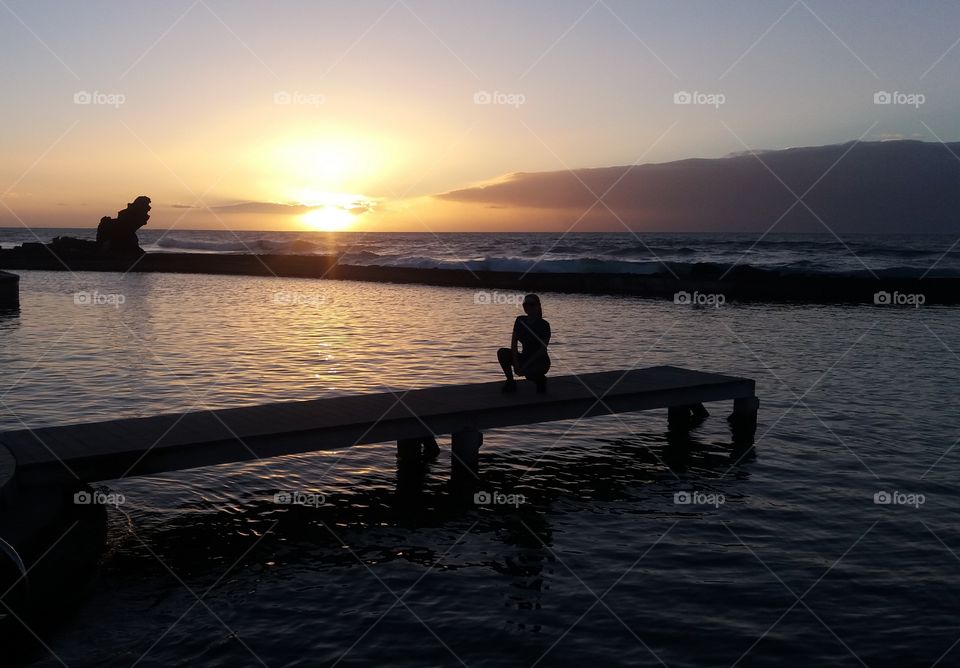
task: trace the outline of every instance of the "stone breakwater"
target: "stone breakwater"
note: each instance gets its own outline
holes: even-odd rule
[[[676,276],[666,271],[654,274],[634,274],[477,271],[466,269],[445,269],[339,264],[336,256],[259,254],[148,253],[138,258],[101,258],[56,256],[39,243],[0,251],[0,269],[33,270],[134,272],[158,272],[289,277],[419,284],[520,292],[558,292],[592,294],[620,294],[673,300],[677,305],[716,307],[739,301],[872,304],[877,306],[917,308],[933,304],[960,304],[960,278],[913,278],[799,275],[739,266],[724,276],[724,269],[706,263],[685,274]]]

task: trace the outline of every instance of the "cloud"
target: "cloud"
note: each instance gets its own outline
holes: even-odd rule
[[[328,207],[334,207],[343,209],[355,214],[367,213],[376,209],[376,202],[372,200],[359,199],[342,204],[336,203],[313,205],[290,203],[264,202],[250,201],[209,206],[211,211],[227,214],[301,215],[317,209]],[[173,204],[171,208],[194,209],[201,211],[206,211],[207,207],[178,204]]]
[[[216,211],[221,211],[225,213],[242,213],[263,214],[286,215],[299,215],[316,208],[301,204],[290,204],[270,202],[257,202],[245,202],[221,205],[210,207]]]
[[[716,159],[690,159],[666,163],[511,174],[498,181],[435,195],[440,200],[491,207],[510,207],[520,210],[553,211],[568,218],[582,217],[586,228],[652,230],[723,231],[761,231],[776,227],[776,231],[839,232],[955,231],[955,212],[960,209],[960,164],[950,152],[960,154],[960,143],[950,144],[907,140],[867,142],[736,154]]]
[[[340,206],[355,215],[359,215],[372,212],[376,210],[378,206],[378,202],[376,200],[368,199],[364,199],[360,200],[357,200],[345,206]]]

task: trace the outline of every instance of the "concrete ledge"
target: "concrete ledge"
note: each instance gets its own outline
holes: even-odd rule
[[[17,466],[16,460],[6,447],[0,445],[0,512],[6,509],[15,499],[15,477]]]
[[[8,272],[0,271],[0,308],[15,308],[19,306],[19,276]]]

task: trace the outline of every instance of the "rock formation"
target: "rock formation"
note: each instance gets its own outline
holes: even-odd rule
[[[118,257],[139,256],[145,252],[139,245],[137,231],[148,223],[151,199],[149,197],[141,195],[119,212],[116,218],[103,217],[98,225],[96,240],[98,254],[103,256]]]
[[[66,236],[55,237],[47,247],[39,243],[24,243],[19,249],[24,253],[42,255],[51,251],[55,257],[63,259],[75,258],[84,259],[97,259],[137,258],[146,252],[139,246],[137,231],[146,224],[149,218],[150,198],[142,195],[138,197],[124,209],[119,211],[116,218],[102,217],[98,226],[95,241]]]

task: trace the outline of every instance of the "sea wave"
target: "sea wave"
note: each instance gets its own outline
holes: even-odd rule
[[[325,246],[304,239],[280,240],[261,238],[247,240],[239,237],[232,239],[215,241],[196,239],[185,239],[172,236],[166,236],[158,240],[155,244],[158,248],[173,250],[203,251],[217,253],[243,252],[258,253],[312,254],[325,249]]]
[[[705,249],[696,249],[688,246],[676,247],[639,245],[610,250],[609,255],[614,256],[653,255],[691,256],[705,253]]]
[[[777,275],[796,277],[874,277],[909,278],[960,277],[960,266],[954,261],[939,261],[944,251],[938,246],[917,247],[884,245],[874,242],[850,252],[824,252],[826,246],[836,247],[836,241],[812,240],[790,241],[764,239],[747,243],[743,240],[687,239],[674,244],[671,239],[655,238],[648,244],[631,242],[620,246],[601,238],[589,244],[579,240],[549,246],[521,238],[504,242],[514,254],[503,254],[504,243],[484,240],[425,243],[420,239],[363,237],[333,241],[252,233],[205,233],[201,236],[177,233],[161,236],[154,244],[144,243],[148,251],[211,253],[253,253],[339,256],[339,263],[346,265],[525,273],[618,274],[695,276]]]
[[[864,266],[840,269],[807,260],[796,261],[791,263],[758,265],[749,263],[700,261],[692,262],[657,260],[635,261],[592,257],[576,259],[538,259],[503,256],[489,256],[471,259],[439,258],[428,256],[381,255],[367,251],[340,255],[339,263],[346,265],[429,269],[466,270],[477,272],[604,274],[672,275],[680,277],[688,277],[730,275],[732,279],[740,276],[777,275],[796,278],[850,277],[873,278],[880,276],[891,278],[958,277],[960,272],[945,268],[932,270],[914,266],[896,266],[874,271]]]
[[[566,273],[618,273],[653,274],[664,270],[664,263],[652,261],[638,261],[610,260],[599,258],[559,259],[542,259],[515,257],[489,256],[478,259],[437,258],[428,256],[381,256],[374,253],[363,252],[359,253],[345,253],[340,258],[340,263],[345,265],[378,266],[430,269],[453,269],[490,272],[511,272]]]

